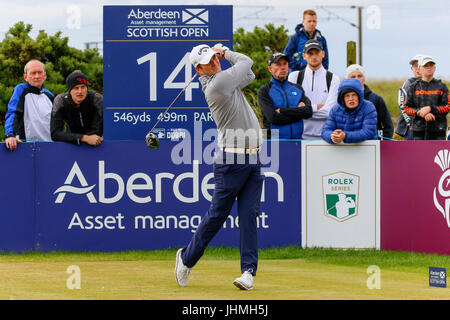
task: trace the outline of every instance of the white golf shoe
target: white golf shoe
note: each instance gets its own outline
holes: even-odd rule
[[[175,273],[175,277],[178,285],[182,287],[183,287],[187,286],[191,269],[184,265],[183,260],[182,262],[181,254],[182,248],[180,248],[177,252],[176,256]]]
[[[239,278],[235,279],[233,283],[234,285],[242,290],[249,290],[253,289],[253,277],[251,272],[249,271],[245,271]]]

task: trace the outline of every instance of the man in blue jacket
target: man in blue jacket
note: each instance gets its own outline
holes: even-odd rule
[[[6,147],[10,150],[16,150],[17,144],[25,140],[31,140],[52,141],[50,133],[50,119],[54,95],[42,85],[46,79],[46,74],[44,64],[37,60],[31,60],[24,66],[24,80],[27,82],[19,84],[15,87],[11,98],[8,104],[8,110],[5,119],[5,123]]]
[[[302,23],[297,25],[295,29],[295,33],[289,40],[284,50],[284,54],[290,58],[289,66],[292,71],[301,70],[307,66],[307,62],[302,55],[304,51],[304,46],[307,41],[313,39],[317,40],[320,44],[325,54],[322,63],[323,67],[328,71],[329,63],[329,57],[326,39],[316,27],[317,25],[317,16],[315,11],[311,10],[304,10]]]
[[[288,66],[289,58],[285,55],[281,53],[274,53],[270,58],[268,62],[268,69],[272,76],[270,82],[260,88],[258,92],[258,100],[263,116],[263,125],[269,140],[273,135],[273,129],[278,130],[278,138],[283,139],[301,139],[303,132],[303,119],[312,117],[312,108],[310,100],[304,93],[304,91],[300,85],[288,82],[289,67]]]
[[[348,143],[357,143],[366,140],[377,139],[377,112],[372,102],[364,99],[363,88],[361,82],[355,78],[350,79],[344,79],[341,83],[338,90],[338,103],[332,109],[322,131],[322,138],[330,144],[336,144],[341,142]]]

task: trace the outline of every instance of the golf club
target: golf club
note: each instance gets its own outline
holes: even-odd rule
[[[146,145],[150,148],[155,149],[159,148],[159,140],[157,136],[152,132],[159,123],[164,117],[164,116],[170,109],[177,100],[181,95],[193,81],[196,77],[197,77],[198,73],[195,73],[195,74],[189,82],[175,98],[168,107],[157,122],[155,124],[152,129],[148,132],[145,138]]]

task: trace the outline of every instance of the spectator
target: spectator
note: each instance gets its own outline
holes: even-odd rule
[[[67,77],[66,82],[68,92],[57,95],[54,101],[51,117],[51,135],[54,141],[63,141],[77,144],[86,143],[92,146],[97,146],[103,141],[102,137],[103,131],[103,96],[88,89],[88,80],[85,74],[78,72],[73,72]]]
[[[17,149],[17,144],[25,140],[32,140],[51,141],[50,128],[50,117],[54,95],[42,85],[46,79],[46,74],[44,64],[37,60],[31,60],[24,66],[24,80],[27,82],[19,84],[15,87],[11,98],[8,104],[8,110],[5,119],[5,123],[6,147],[11,150]]]
[[[288,63],[290,58],[281,53],[274,53],[270,58],[268,62],[268,69],[272,76],[270,82],[260,88],[258,92],[258,100],[263,116],[263,125],[266,130],[268,139],[271,139],[271,129],[275,129],[279,130],[279,139],[301,139],[303,131],[303,119],[311,117],[312,113],[312,109],[310,101],[306,96],[300,85],[290,83],[287,79],[289,71]]]
[[[432,57],[428,56],[420,57],[418,65],[421,78],[411,84],[407,92],[407,96],[404,108],[407,114],[414,117],[412,127],[414,140],[445,140],[446,136],[447,122],[446,116],[450,109],[448,102],[448,89],[446,85],[433,77],[436,70],[436,64]]]
[[[313,117],[303,120],[304,124],[303,139],[320,139],[323,126],[327,118],[332,107],[336,104],[339,84],[340,80],[338,76],[324,69],[322,62],[325,54],[318,40],[309,40],[305,43],[303,57],[308,63],[306,68],[300,71],[295,71],[289,74],[288,81],[299,84],[304,90],[306,95],[311,101],[313,112]]]
[[[360,81],[356,79],[344,79],[341,83],[338,90],[338,102],[331,110],[328,118],[322,130],[322,138],[331,144],[336,144],[341,142],[348,143],[355,143],[370,139],[376,139],[376,133],[377,115],[376,110],[372,102],[364,99],[363,88]]]
[[[399,108],[401,112],[401,116],[398,121],[395,133],[400,136],[401,136],[406,140],[413,140],[413,132],[411,128],[413,120],[413,118],[406,114],[404,110],[404,104],[406,99],[406,95],[409,88],[412,83],[421,78],[419,69],[418,62],[422,54],[418,54],[411,58],[409,62],[413,76],[405,81],[402,86],[399,90],[398,101]]]
[[[376,109],[377,113],[377,124],[378,138],[381,139],[382,137],[390,139],[392,138],[394,129],[391,117],[389,111],[383,98],[371,91],[371,90],[365,83],[365,71],[363,67],[357,64],[353,64],[348,67],[346,71],[346,78],[355,78],[361,81],[364,89],[364,99],[371,101],[374,105]]]
[[[326,39],[316,27],[317,25],[317,16],[315,11],[311,10],[305,10],[303,13],[303,18],[302,23],[297,25],[295,29],[295,33],[289,40],[284,50],[284,54],[290,58],[289,66],[292,71],[301,70],[305,68],[307,64],[307,62],[302,55],[304,51],[304,46],[307,41],[311,39],[317,40],[321,45],[324,52],[324,56],[322,64],[325,69],[328,69],[329,63],[328,51]]]

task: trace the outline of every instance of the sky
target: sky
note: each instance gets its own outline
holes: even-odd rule
[[[426,2],[422,0],[397,1],[373,0],[348,1],[332,0],[315,1],[295,0],[204,0],[171,0],[170,2],[149,0],[142,1],[126,0],[79,0],[75,1],[65,0],[18,0],[12,1],[0,0],[0,40],[2,40],[9,28],[20,20],[33,26],[31,36],[35,37],[39,30],[44,30],[51,35],[59,31],[68,38],[70,46],[83,49],[89,41],[98,44],[102,50],[103,32],[103,5],[233,5],[233,29],[242,28],[251,32],[255,26],[263,27],[270,22],[277,26],[284,25],[290,35],[294,33],[295,26],[301,22],[302,12],[307,9],[316,10],[318,17],[318,28],[327,39],[330,58],[330,70],[341,77],[345,75],[346,61],[346,41],[358,41],[358,28],[352,25],[358,23],[358,11],[350,6],[362,6],[362,64],[366,71],[366,79],[404,79],[412,76],[408,62],[411,57],[418,53],[431,55],[437,63],[436,77],[450,80],[450,65],[448,37],[450,33],[450,0],[430,0]]]

